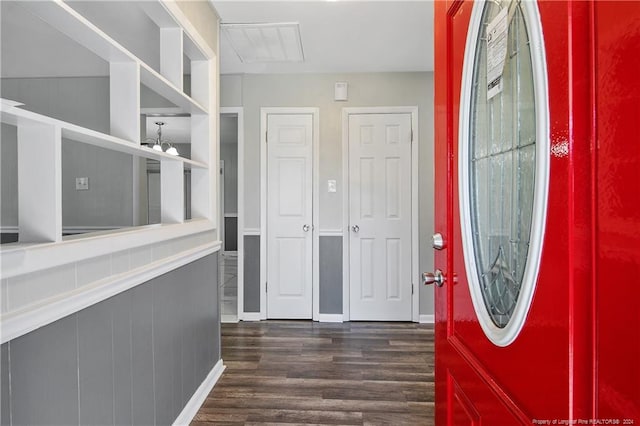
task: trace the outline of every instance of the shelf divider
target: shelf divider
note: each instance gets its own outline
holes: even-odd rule
[[[19,123],[17,127],[18,153],[18,212],[19,242],[24,243],[47,242],[57,242],[62,241],[61,140],[61,127],[50,124],[24,121]]]
[[[181,28],[177,27],[160,28],[160,73],[177,88],[182,91],[184,90],[183,85],[183,55],[183,32]]]
[[[184,171],[182,163],[162,159],[161,164],[161,219],[162,223],[183,223],[185,218],[184,211]]]
[[[116,137],[135,142],[139,145],[141,136],[140,125],[140,69],[138,64],[130,62],[110,62],[110,134]]]

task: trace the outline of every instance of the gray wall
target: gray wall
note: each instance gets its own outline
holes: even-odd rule
[[[343,264],[342,237],[331,236],[319,237],[319,312],[322,314],[341,314],[343,310],[343,275],[342,270]]]
[[[120,227],[133,225],[133,197],[132,193],[133,171],[133,156],[69,140],[63,140],[62,145],[62,226],[103,226]],[[89,177],[89,190],[79,191],[75,189],[75,177]]]
[[[244,312],[260,312],[260,236],[244,236]]]
[[[260,176],[260,107],[317,107],[320,111],[320,167],[319,174],[320,184],[319,205],[320,217],[316,229],[342,229],[342,193],[343,187],[342,164],[342,109],[346,107],[381,106],[419,106],[420,164],[433,164],[433,73],[419,72],[402,73],[307,74],[221,75],[221,106],[240,106],[244,107],[245,133],[245,156],[243,162],[245,185],[244,203],[245,207],[245,228],[260,228],[260,210],[259,184]],[[433,256],[430,241],[433,230],[433,174],[429,168],[419,174],[419,198],[420,271],[433,270]],[[420,314],[433,314],[433,289],[420,286]],[[349,102],[333,102],[334,86],[335,81],[349,81]],[[336,179],[338,192],[329,194],[325,189],[327,179]]]
[[[17,149],[17,127],[2,123],[1,127],[0,146],[0,226],[18,226],[18,199],[17,194],[18,190]]]
[[[237,116],[224,114],[220,118],[220,159],[224,162],[225,170],[224,193],[224,213],[237,213],[237,202],[238,192],[237,188],[238,176],[238,151]]]
[[[218,287],[217,254],[212,254],[154,279],[118,295],[2,345],[1,350],[1,425],[55,425],[96,424],[138,425],[171,424],[220,358],[220,321],[218,307]]]
[[[62,150],[62,226],[129,226],[133,224],[133,156],[127,155],[63,139]],[[105,133],[109,133],[109,79],[105,77],[86,77],[82,78],[49,78],[1,79],[2,97],[25,103],[26,109]],[[17,225],[17,172],[15,168],[17,157],[14,147],[16,140],[16,127],[3,125],[2,140],[2,225]],[[76,191],[75,185],[75,177],[89,177],[89,191]]]
[[[62,180],[63,226],[100,226],[117,227],[133,225],[133,156],[63,139],[62,150]],[[109,77],[77,77],[59,78],[10,78],[0,80],[2,97],[25,103],[25,109],[105,133],[109,133]],[[17,174],[16,127],[3,124],[1,141],[2,193],[2,209],[1,226],[17,226]],[[143,160],[140,184],[140,224],[147,224],[147,191]],[[143,86],[141,93],[141,105],[146,106],[171,106],[166,100]],[[90,190],[78,192],[75,187],[75,177],[88,177]],[[179,145],[178,149],[183,156],[190,157],[190,145]]]

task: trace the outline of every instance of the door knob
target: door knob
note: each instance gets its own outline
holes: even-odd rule
[[[436,269],[434,273],[426,272],[422,274],[423,285],[437,284],[435,285],[439,287],[442,287],[446,279],[444,275],[440,269]]]
[[[310,225],[306,224],[304,224],[302,228],[304,232],[308,232],[310,228]]]
[[[358,233],[359,231],[359,227],[358,225],[354,225],[352,226],[352,230],[354,233]]]

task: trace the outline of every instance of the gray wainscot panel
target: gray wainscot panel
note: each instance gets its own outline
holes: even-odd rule
[[[342,236],[321,236],[319,239],[319,310],[321,314],[343,314],[343,279],[342,270],[343,257]]]
[[[13,425],[71,425],[79,423],[78,361],[78,332],[76,315],[72,315],[9,342],[11,386],[10,390],[11,400],[11,419]]]
[[[220,358],[220,323],[218,307],[217,253],[179,268],[118,295],[2,345],[1,358],[2,400],[2,425],[24,425],[133,424],[138,425],[171,424]]]
[[[112,304],[110,299],[77,313],[78,321],[78,349],[79,369],[80,425],[99,425],[114,424],[113,415],[114,394],[113,373],[112,328]]]
[[[244,312],[260,312],[260,236],[245,236],[244,241]]]
[[[1,383],[0,386],[1,394],[0,417],[0,421],[2,425],[10,424],[10,409],[9,380],[9,344],[5,343],[0,348],[0,379]]]

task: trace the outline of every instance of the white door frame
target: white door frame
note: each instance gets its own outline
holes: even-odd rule
[[[238,153],[237,170],[238,174],[237,179],[237,262],[238,267],[237,276],[237,312],[238,320],[244,320],[244,221],[244,111],[243,107],[220,107],[219,114],[237,114],[237,139]],[[222,226],[224,226],[224,211],[221,215],[222,219]]]
[[[224,203],[224,198],[225,190],[224,192],[225,180],[225,169],[224,160],[220,159],[219,162],[219,199],[220,197],[219,206],[220,211],[219,218],[220,222],[219,226],[220,228],[219,236],[220,234],[221,246],[222,246],[221,253],[225,253],[225,226]]]
[[[312,152],[312,204],[312,248],[313,252],[312,263],[312,316],[312,320],[318,320],[319,312],[319,271],[318,260],[319,240],[318,236],[319,210],[318,174],[319,170],[319,108],[311,107],[262,107],[261,112],[260,139],[260,203],[261,207],[260,228],[260,319],[267,319],[267,295],[266,291],[267,271],[267,150],[266,134],[267,130],[267,115],[272,114],[311,114],[313,121]]]
[[[402,113],[411,114],[411,130],[412,134],[411,153],[411,244],[411,273],[413,289],[412,300],[412,322],[419,322],[420,283],[419,276],[419,194],[418,188],[419,176],[418,170],[419,160],[418,106],[395,107],[351,107],[342,109],[342,146],[343,168],[343,280],[343,317],[345,321],[350,320],[350,254],[349,205],[350,201],[349,190],[349,115],[356,114],[383,114]]]

